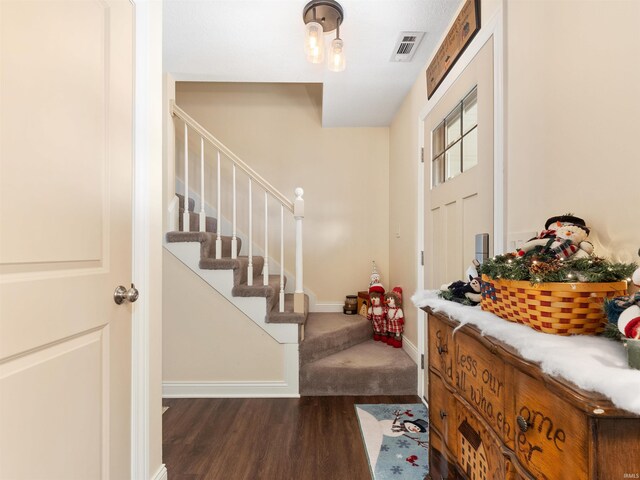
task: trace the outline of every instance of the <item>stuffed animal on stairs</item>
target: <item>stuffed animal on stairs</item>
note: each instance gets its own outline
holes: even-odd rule
[[[402,307],[402,287],[396,286],[389,292],[385,294],[386,312],[386,334],[387,344],[396,348],[402,348],[402,336],[404,329],[404,315]]]
[[[386,307],[384,303],[384,298],[385,290],[381,283],[377,282],[378,283],[372,283],[369,287],[370,304],[367,311],[367,318],[372,324],[374,341],[385,341],[387,344],[386,333]]]

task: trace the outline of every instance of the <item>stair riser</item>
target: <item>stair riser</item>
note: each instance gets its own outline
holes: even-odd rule
[[[380,374],[374,370],[369,371],[361,369],[345,369],[338,375],[331,372],[326,372],[319,368],[314,368],[312,364],[300,369],[300,394],[304,396],[364,395],[414,395],[417,390],[417,370],[408,370],[391,374]]]

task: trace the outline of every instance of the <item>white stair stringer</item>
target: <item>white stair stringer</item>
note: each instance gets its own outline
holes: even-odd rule
[[[249,318],[279,343],[284,344],[298,344],[298,324],[272,324],[266,322],[267,312],[267,303],[265,297],[234,297],[231,292],[234,285],[233,270],[212,270],[199,268],[200,254],[200,242],[177,242],[173,243],[165,243],[165,248],[241,311]],[[297,348],[294,359],[297,365]]]

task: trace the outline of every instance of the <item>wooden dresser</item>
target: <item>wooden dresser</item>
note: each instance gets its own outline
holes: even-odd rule
[[[611,480],[640,477],[640,417],[616,408],[604,396],[582,390],[564,380],[544,374],[537,365],[521,358],[514,349],[502,342],[482,335],[473,325],[466,325],[452,333],[458,323],[425,307],[428,314],[428,336],[430,447],[430,478],[434,480],[449,479],[524,479],[575,480],[588,479]]]

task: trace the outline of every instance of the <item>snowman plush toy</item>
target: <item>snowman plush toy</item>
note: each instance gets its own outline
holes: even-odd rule
[[[536,238],[530,240],[523,245],[518,249],[517,254],[522,257],[528,252],[537,248],[543,252],[548,252],[554,255],[561,260],[585,258],[592,254],[594,249],[592,244],[587,240],[590,230],[582,219],[568,215],[565,215],[557,217],[553,217],[547,221],[544,231]]]

